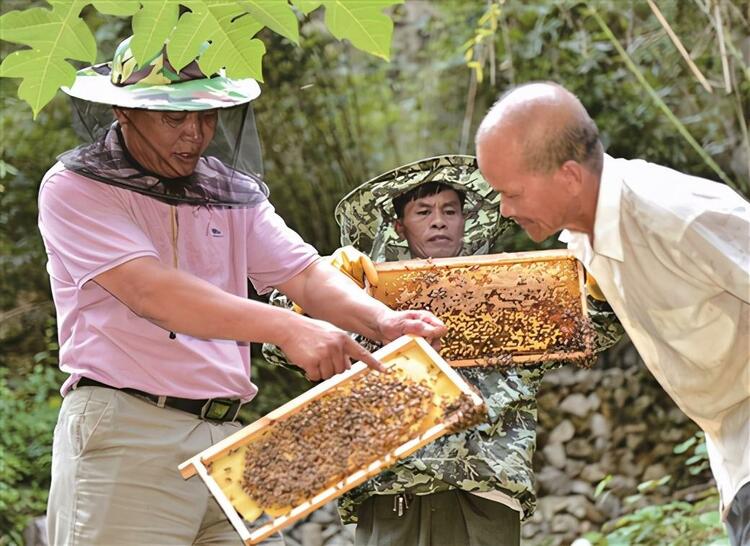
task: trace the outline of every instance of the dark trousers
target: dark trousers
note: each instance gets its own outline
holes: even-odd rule
[[[731,504],[729,513],[727,518],[726,525],[731,545],[734,546],[750,546],[750,483],[746,483],[737,493]]]
[[[403,509],[400,517],[397,495],[380,495],[369,498],[358,509],[358,522],[355,535],[355,546],[520,546],[520,513],[507,506],[463,491],[452,490],[428,495],[408,497],[408,508]]]

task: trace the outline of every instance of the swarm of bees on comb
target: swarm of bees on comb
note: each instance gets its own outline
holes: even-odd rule
[[[208,465],[208,472],[222,489],[234,507],[246,521],[252,522],[264,512],[272,517],[280,517],[329,488],[337,486],[346,478],[440,423],[447,423],[446,432],[472,427],[486,418],[486,407],[475,402],[435,366],[426,364],[421,354],[402,352],[387,360],[388,372],[366,372],[336,386],[321,396],[305,404],[298,410],[264,428],[244,444]]]
[[[442,340],[441,356],[455,366],[479,365],[506,366],[550,360],[570,359],[583,362],[590,357],[592,350],[592,330],[583,308],[577,262],[570,258],[511,261],[502,261],[502,254],[495,263],[470,264],[467,258],[427,261],[415,266],[416,262],[378,264],[378,287],[370,287],[372,295],[395,310],[426,309],[431,311],[447,325],[448,333]]]

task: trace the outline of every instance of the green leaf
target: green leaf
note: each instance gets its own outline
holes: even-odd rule
[[[179,0],[164,0],[158,1],[152,0],[143,2],[142,8],[133,15],[132,21],[133,37],[130,46],[139,66],[142,66],[159,53],[167,39],[177,23],[179,11]]]
[[[606,475],[596,486],[594,494],[594,498],[595,498],[602,494],[608,484],[614,477],[610,474]]]
[[[262,82],[262,58],[265,52],[265,45],[259,39],[250,39],[264,27],[241,8],[236,1],[222,1],[186,0],[181,2],[191,9],[196,17],[187,19],[185,28],[176,30],[190,34],[192,25],[201,25],[212,32],[199,35],[211,41],[211,45],[201,55],[198,65],[205,74],[212,74],[225,67],[227,77],[236,78],[253,78]]]
[[[213,35],[221,31],[215,18],[206,9],[202,11],[196,9],[192,12],[183,14],[180,18],[173,32],[167,45],[167,53],[171,64],[178,72],[197,57],[203,44]]]
[[[677,454],[681,454],[687,451],[690,447],[696,443],[697,439],[694,435],[685,441],[677,445],[673,449],[673,453]]]
[[[0,17],[0,39],[26,45],[33,49],[55,57],[59,60],[70,59],[93,62],[96,56],[96,43],[93,35],[86,25],[78,16],[85,3],[80,0],[71,2],[52,1],[53,10],[38,8],[22,11],[12,11]]]
[[[299,26],[297,18],[290,6],[285,0],[246,0],[240,3],[254,19],[263,24],[275,32],[287,38],[299,46]]]
[[[122,17],[131,16],[137,12],[140,8],[140,0],[95,0],[91,2],[98,11],[103,14],[118,16]]]
[[[304,15],[308,15],[308,14],[316,9],[321,6],[322,2],[321,0],[292,0],[292,4],[301,11]]]
[[[38,113],[54,96],[60,86],[73,84],[76,70],[66,59],[94,62],[96,55],[96,43],[93,35],[86,24],[79,17],[80,12],[87,2],[83,0],[65,1],[59,0],[49,0],[52,9],[35,8],[24,11],[11,11],[0,17],[0,39],[26,45],[31,48],[12,53],[5,58],[0,68],[0,76],[24,79],[18,89],[18,97],[30,104],[35,119]]]
[[[323,0],[323,4],[326,10],[325,17],[326,24],[331,33],[339,40],[348,39],[353,45],[359,49],[389,61],[393,24],[392,20],[382,12],[383,9],[395,4],[402,3],[402,0],[359,0],[355,2],[344,2],[340,0]]]

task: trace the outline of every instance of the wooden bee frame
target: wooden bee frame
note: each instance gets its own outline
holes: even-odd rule
[[[449,418],[442,421],[425,421],[430,428],[418,431],[416,435],[390,451],[382,454],[375,460],[351,473],[293,508],[287,513],[274,517],[267,523],[251,532],[222,487],[212,475],[212,466],[234,455],[274,425],[303,410],[307,405],[357,378],[373,372],[364,363],[358,362],[349,370],[325,381],[220,442],[182,463],[178,468],[185,480],[197,474],[202,479],[246,545],[256,544],[375,475],[450,431],[461,418],[461,410],[451,413]],[[403,336],[372,354],[387,366],[398,366],[399,359],[409,361],[410,368],[416,362],[422,369],[409,368],[412,372],[399,370],[411,377],[428,372],[439,378],[438,383],[451,388],[440,391],[434,384],[433,392],[452,392],[456,400],[462,400],[473,411],[484,406],[483,400],[440,356],[423,338]]]
[[[377,287],[368,286],[368,293],[395,310],[429,309],[445,323],[449,331],[442,341],[441,356],[454,367],[482,365],[516,366],[554,360],[583,360],[592,355],[593,345],[587,314],[583,267],[566,249],[517,253],[381,263],[375,264],[379,279]]]

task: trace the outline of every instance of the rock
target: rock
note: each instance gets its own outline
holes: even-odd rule
[[[548,492],[560,495],[566,495],[570,490],[571,482],[565,473],[557,468],[545,464],[541,471],[537,472],[536,477],[540,491]]]
[[[336,522],[337,524],[339,521],[335,503],[330,503],[313,512],[309,518],[309,521],[321,524],[326,525]]]
[[[587,397],[579,393],[575,393],[566,397],[560,405],[560,409],[565,412],[575,415],[579,417],[583,417],[587,415],[590,409]]]
[[[628,397],[627,391],[623,387],[619,387],[615,389],[613,397],[616,404],[618,408],[623,408]]]
[[[665,466],[661,463],[657,463],[651,465],[647,467],[642,476],[641,481],[657,480],[665,476],[668,472]]]
[[[620,499],[610,491],[606,491],[596,499],[595,507],[602,513],[607,520],[613,519],[619,516],[621,512],[621,507],[622,505]]]
[[[569,419],[565,419],[558,425],[555,428],[550,434],[548,439],[548,443],[563,443],[567,442],[573,438],[575,434],[575,428]]]
[[[589,422],[589,428],[592,435],[597,438],[601,437],[606,438],[610,437],[611,433],[611,425],[603,415],[599,413],[595,413],[591,415]]]
[[[588,464],[584,466],[580,473],[580,478],[586,482],[590,484],[598,484],[606,475],[606,474],[598,463]]]
[[[598,395],[593,391],[587,398],[589,409],[589,411],[596,411],[600,408],[601,404],[601,400]]]
[[[578,458],[584,459],[590,457],[593,453],[593,449],[589,439],[578,438],[573,440],[572,440],[566,444],[565,449],[567,455]]]
[[[575,517],[569,514],[558,514],[552,519],[551,528],[552,532],[557,533],[572,533],[578,530],[579,522]]]
[[[542,521],[551,521],[553,517],[556,514],[565,510],[569,502],[568,498],[563,496],[550,495],[539,499],[537,507],[538,512],[541,516]]]
[[[542,451],[547,462],[557,468],[562,469],[566,467],[566,462],[567,458],[564,446],[561,444],[549,444],[544,447]]]
[[[581,479],[577,480],[570,481],[570,491],[575,494],[582,495],[590,499],[593,499],[594,491],[594,486],[590,483]],[[582,474],[584,472],[582,469]]]
[[[547,373],[545,377],[544,381],[555,385],[568,386],[575,385],[579,382],[576,376],[575,369],[569,366],[566,366]]]
[[[301,524],[299,531],[302,546],[323,546],[324,540],[322,534],[322,528],[321,524],[313,522],[309,522]]]
[[[578,477],[583,469],[587,464],[583,461],[568,459],[565,465],[565,471],[569,478],[573,478]]]
[[[643,443],[644,439],[643,435],[639,434],[628,434],[626,437],[626,446],[628,450],[633,451],[637,450],[638,447]]]
[[[568,501],[566,508],[567,512],[575,516],[579,520],[585,517],[587,509],[591,504],[584,496],[580,495],[574,495],[567,497]]]

